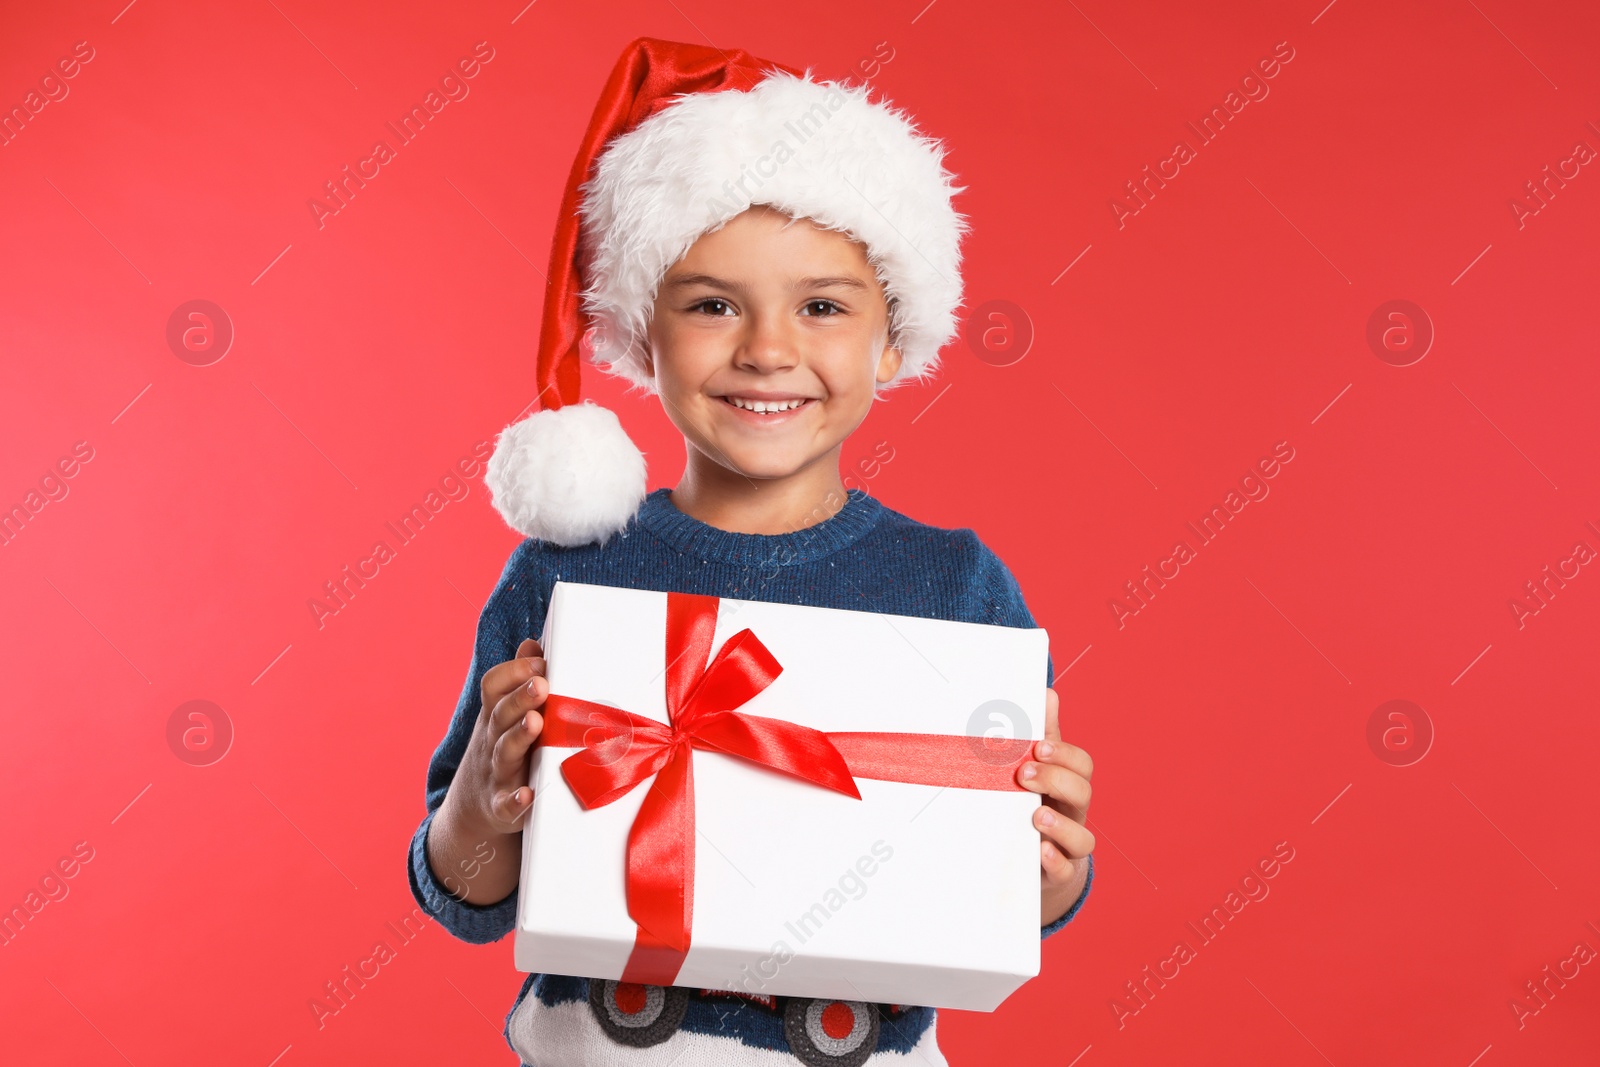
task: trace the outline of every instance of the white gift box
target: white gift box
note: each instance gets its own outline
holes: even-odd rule
[[[991,1011],[1040,968],[1039,836],[1030,819],[1041,798],[1030,791],[909,784],[856,777],[860,800],[724,753],[693,751],[694,852],[692,940],[673,985],[745,992]],[[877,731],[965,736],[974,759],[985,759],[984,737],[1043,737],[1047,644],[1045,631],[722,598],[712,648],[748,627],[783,667],[779,677],[737,710],[825,731]],[[533,804],[525,825],[515,950],[519,970],[621,979],[638,931],[627,909],[625,871],[628,834],[651,782],[647,778],[613,803],[586,810],[561,775],[560,763],[580,749],[537,745],[532,760]],[[542,638],[552,691],[668,723],[664,678],[668,594],[558,581],[554,588]]]

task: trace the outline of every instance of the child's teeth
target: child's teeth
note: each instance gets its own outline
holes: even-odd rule
[[[794,409],[804,403],[803,399],[769,402],[732,397],[730,399],[735,406],[757,413],[776,413]]]

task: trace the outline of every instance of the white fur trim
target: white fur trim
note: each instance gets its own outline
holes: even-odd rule
[[[566,547],[604,541],[624,528],[635,515],[646,494],[646,463],[612,411],[590,402],[535,413],[500,432],[484,478],[495,507],[510,526],[523,535]]]
[[[586,271],[584,308],[596,325],[594,360],[649,391],[653,385],[643,370],[646,332],[659,281],[698,238],[759,203],[861,240],[891,302],[890,340],[901,348],[902,365],[894,381],[926,377],[937,369],[939,349],[955,335],[962,292],[959,244],[968,224],[950,202],[961,189],[943,166],[943,145],[920,134],[906,116],[882,102],[869,103],[867,87],[811,80],[809,70],[804,78],[776,71],[749,90],[686,94],[605,148],[585,186],[579,210]]]

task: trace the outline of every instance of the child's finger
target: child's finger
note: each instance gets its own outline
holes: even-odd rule
[[[1033,819],[1034,825],[1045,840],[1050,842],[1065,855],[1075,858],[1083,856],[1093,851],[1095,841],[1093,833],[1080,823],[1066,816],[1047,805],[1041,805]]]
[[[533,789],[524,785],[510,789],[497,791],[491,802],[491,812],[504,832],[514,832],[520,828],[521,820],[531,805],[533,797]]]
[[[536,639],[526,638],[520,644],[516,656],[517,660],[529,660],[535,673],[543,677],[546,673],[547,665],[541,644]]]
[[[1059,740],[1053,741],[1046,740],[1034,743],[1033,756],[1035,760],[1064,767],[1087,779],[1092,779],[1093,761],[1087,751],[1074,745]]]
[[[1059,694],[1052,688],[1047,688],[1045,712],[1045,728],[1044,735],[1045,739],[1054,741],[1059,740],[1061,736],[1059,728]]]
[[[490,737],[496,738],[505,731],[512,728],[527,713],[542,707],[549,691],[548,683],[542,674],[533,674],[528,681],[506,694],[495,707],[490,718]]]
[[[1089,805],[1091,794],[1090,781],[1068,768],[1048,763],[1029,761],[1022,764],[1018,772],[1018,781],[1025,788],[1070,805],[1085,813]]]
[[[508,787],[526,779],[527,754],[542,730],[542,715],[536,711],[529,711],[502,733],[493,743],[491,769],[492,780],[496,787]]]
[[[525,639],[519,646],[518,655],[511,660],[495,665],[485,672],[480,687],[480,715],[485,716],[491,713],[505,696],[536,675],[542,675],[546,669],[542,649],[534,639]]]
[[[1069,883],[1076,874],[1075,860],[1080,860],[1089,853],[1086,851],[1075,857],[1066,855],[1053,841],[1042,840],[1040,847],[1040,863],[1043,874],[1049,885],[1061,885]],[[1089,848],[1091,852],[1093,846],[1091,841]]]

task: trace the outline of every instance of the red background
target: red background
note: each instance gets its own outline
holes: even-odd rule
[[[532,354],[555,204],[595,94],[623,44],[637,35],[704,41],[871,83],[947,143],[969,218],[968,307],[1008,300],[1032,323],[1029,350],[953,343],[940,381],[894,395],[846,446],[851,465],[886,441],[894,454],[865,486],[922,521],[975,528],[1016,572],[1061,666],[1065,735],[1094,754],[1098,881],[1083,915],[1045,947],[1044,973],[991,1015],[943,1013],[940,1040],[954,1063],[1546,1064],[1578,1061],[1600,1036],[1600,967],[1586,966],[1520,1021],[1510,1002],[1583,943],[1600,950],[1600,862],[1593,847],[1599,577],[1591,563],[1520,623],[1509,602],[1581,542],[1600,549],[1593,307],[1600,177],[1589,164],[1521,225],[1509,202],[1581,142],[1600,149],[1599,17],[1590,5],[1552,3],[1123,5],[639,2],[347,4],[111,2],[5,5],[0,102],[9,111],[82,39],[95,55],[0,153],[1,238],[0,506],[17,505],[79,440],[94,455],[0,552],[5,707],[0,907],[17,906],[79,841],[94,855],[0,953],[6,1045],[21,1063],[514,1062],[498,1031],[519,981],[508,943],[469,947],[432,925],[320,1031],[307,1001],[410,910],[405,846],[422,813],[423,773],[467,672],[477,614],[516,541],[477,483],[320,629],[307,602],[532,399]],[[482,40],[495,50],[469,89],[321,229],[306,203]],[[1122,627],[1107,605],[1282,440],[1295,450],[1269,489]],[[1198,156],[1119,229],[1111,200],[1285,40],[1295,56]],[[590,373],[585,390],[616,408],[652,461],[652,485],[674,482],[683,452],[658,406]],[[224,359],[202,368],[178,359],[165,339],[173,309],[196,298],[220,305],[237,333]],[[1394,298],[1419,304],[1437,333],[1424,359],[1396,367],[1368,347],[1368,317]],[[168,718],[197,698],[220,706],[235,735],[221,761],[194,767],[168,747]],[[1212,944],[1189,931],[1279,841],[1295,856]],[[1418,763],[1368,741],[1369,718],[1397,698],[1418,704],[1435,738]],[[1184,939],[1197,955],[1141,1006],[1123,987]]]

